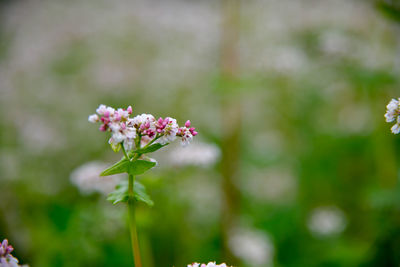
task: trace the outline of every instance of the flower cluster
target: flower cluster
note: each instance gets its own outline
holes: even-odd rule
[[[220,264],[216,264],[216,262],[210,262],[207,264],[193,263],[186,266],[189,267],[229,267],[224,263]]]
[[[116,111],[114,108],[103,105],[100,105],[96,111],[96,114],[90,115],[88,120],[93,123],[100,122],[101,124],[99,130],[102,131],[108,131],[112,133],[109,142],[114,151],[119,151],[122,144],[125,150],[130,151],[145,145],[151,144],[157,142],[164,145],[173,141],[178,137],[181,137],[182,145],[187,145],[192,141],[193,137],[198,134],[192,126],[191,128],[191,122],[188,120],[183,127],[179,127],[176,120],[169,117],[156,119],[152,114],[143,114],[130,118],[132,111],[132,107],[130,106],[126,109],[118,108]]]
[[[3,267],[19,267],[17,259],[11,255],[11,252],[14,250],[12,246],[8,244],[8,240],[6,239],[4,239],[0,245],[0,266]]]
[[[386,121],[387,122],[392,122],[396,120],[396,122],[392,127],[391,129],[392,133],[396,134],[400,133],[400,98],[396,99],[392,99],[387,106],[387,111],[385,115]]]

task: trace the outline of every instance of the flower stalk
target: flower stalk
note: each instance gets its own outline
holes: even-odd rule
[[[131,239],[132,249],[134,260],[134,266],[137,267],[142,267],[140,252],[138,239],[136,225],[135,208],[134,187],[135,178],[133,175],[129,175],[129,182],[128,187],[129,197],[127,205],[128,205],[129,219],[129,224]]]
[[[134,267],[142,267],[136,224],[135,211],[136,201],[141,201],[151,206],[154,204],[150,197],[146,192],[145,186],[139,182],[135,181],[135,177],[144,173],[154,167],[157,163],[145,156],[148,153],[152,153],[174,141],[177,137],[181,137],[181,145],[187,146],[198,133],[191,125],[190,119],[185,122],[184,126],[180,127],[177,123],[176,119],[169,117],[156,119],[152,114],[142,114],[131,118],[133,111],[131,105],[126,109],[119,108],[115,109],[104,105],[100,105],[94,114],[89,116],[88,120],[93,123],[97,122],[101,124],[99,130],[105,132],[110,132],[111,136],[108,142],[115,152],[122,150],[124,158],[102,172],[99,176],[105,176],[126,173],[128,174],[128,182],[125,181],[117,186],[115,191],[109,194],[108,199],[114,204],[122,202],[127,202],[129,217],[129,224],[134,262]]]

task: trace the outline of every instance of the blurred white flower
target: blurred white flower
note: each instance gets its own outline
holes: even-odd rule
[[[246,179],[243,183],[242,188],[254,199],[261,202],[272,202],[278,204],[282,204],[289,203],[295,199],[297,191],[297,181],[291,170],[287,167],[272,167],[265,170],[258,170],[250,173]]]
[[[0,180],[5,179],[17,179],[21,176],[19,174],[21,169],[20,165],[21,163],[19,159],[17,154],[14,150],[6,149],[0,149],[0,168],[2,171],[2,176],[1,174]]]
[[[353,103],[349,103],[339,110],[338,117],[338,122],[337,126],[338,126],[344,131],[351,133],[368,133],[372,129],[371,125],[373,120],[371,118],[370,109],[368,105]]]
[[[197,227],[204,226],[208,226],[214,223],[217,223],[221,211],[222,201],[219,182],[214,176],[205,176],[200,172],[196,172],[191,175],[190,179],[181,179],[179,186],[180,190],[176,191],[176,198],[181,203],[185,203],[190,207],[187,212],[185,218],[191,226]]]
[[[400,107],[400,101],[395,99],[392,99],[386,107],[387,109],[386,115],[385,113],[386,122],[392,122],[395,120],[399,113]]]
[[[293,47],[283,47],[285,48],[280,48],[275,55],[274,68],[276,70],[283,73],[288,73],[292,74],[293,72],[297,72],[308,67],[309,63],[305,53],[301,50],[299,48]]]
[[[328,206],[326,207],[320,207],[313,210],[308,221],[308,227],[312,234],[317,237],[324,237],[337,235],[344,231],[346,227],[347,223],[345,215],[340,209],[335,206]]]
[[[323,33],[319,36],[320,46],[321,44],[321,50],[325,53],[329,55],[345,55],[349,53],[351,48],[351,44],[349,39],[343,33],[332,31],[328,31]]]
[[[18,129],[20,140],[24,147],[31,151],[37,152],[39,153],[45,150],[49,149],[54,150],[62,148],[66,143],[65,137],[62,132],[58,128],[57,122],[53,121],[52,122],[52,118],[48,117],[44,114],[37,115],[29,114],[28,115],[24,114],[23,116],[18,116],[18,118],[15,122]]]
[[[82,194],[87,195],[96,192],[106,195],[114,190],[116,185],[120,182],[124,175],[120,174],[111,176],[100,177],[99,174],[110,165],[101,162],[93,161],[94,162],[89,162],[77,168],[71,173],[70,178],[71,182],[76,185]]]
[[[240,229],[235,229],[230,233],[229,242],[229,247],[234,255],[242,260],[250,266],[257,267],[261,267],[272,266],[273,260],[274,248],[273,244],[267,234],[261,231],[256,230],[252,229],[238,228]]]
[[[200,142],[196,142],[189,147],[176,147],[169,152],[168,158],[171,164],[179,166],[193,165],[196,166],[205,167],[213,165],[219,158],[221,153],[219,148],[213,144]]]
[[[396,124],[391,128],[392,133],[397,134],[400,132],[400,98],[396,99],[392,99],[386,107],[387,109],[385,116],[386,120],[386,122],[392,122],[396,120]]]

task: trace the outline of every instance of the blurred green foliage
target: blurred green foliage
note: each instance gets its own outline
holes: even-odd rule
[[[221,133],[221,106],[225,99],[234,95],[243,109],[240,144],[240,172],[234,182],[240,193],[238,226],[260,231],[268,236],[273,249],[264,266],[399,266],[400,260],[398,254],[400,230],[399,137],[393,136],[384,120],[385,106],[391,98],[399,97],[399,69],[396,63],[398,44],[394,27],[382,18],[370,2],[348,1],[368,12],[358,12],[340,23],[326,22],[318,16],[310,24],[276,21],[279,34],[265,28],[262,19],[289,12],[299,13],[300,21],[314,9],[307,7],[273,6],[258,0],[242,8],[241,73],[235,81],[220,77],[218,66],[218,34],[212,30],[219,25],[211,2],[181,1],[133,6],[120,2],[111,8],[105,1],[76,3],[71,7],[61,4],[5,3],[2,10],[4,23],[0,35],[0,105],[3,116],[0,122],[0,238],[8,238],[15,248],[14,256],[33,266],[132,266],[132,258],[124,204],[111,205],[101,193],[83,194],[70,181],[71,172],[85,163],[98,160],[111,164],[120,158],[108,146],[106,137],[86,121],[100,103],[117,107],[133,105],[135,114],[147,113],[178,118],[181,123],[190,118],[198,130],[202,141],[220,146],[224,137]],[[206,167],[171,165],[168,147],[154,154],[160,165],[140,178],[155,204],[152,208],[140,203],[137,214],[139,234],[145,266],[183,266],[194,261],[223,261],[220,216],[223,206],[221,192],[221,165],[218,161]],[[343,212],[346,223],[342,232],[319,237],[309,228],[314,209],[334,205]],[[346,1],[339,1],[334,13],[348,10]],[[320,12],[330,10],[329,3],[319,3]],[[194,22],[184,15],[188,9],[194,12]],[[242,259],[237,266],[258,266]],[[379,8],[394,15],[385,4]],[[139,13],[126,13],[136,7]]]

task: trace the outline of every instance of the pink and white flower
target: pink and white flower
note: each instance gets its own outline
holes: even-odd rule
[[[178,130],[177,135],[178,136],[182,137],[181,144],[184,146],[188,145],[194,139],[192,138],[198,134],[194,127],[190,127],[191,125],[191,124],[190,120],[186,121],[186,122],[184,127],[180,127]]]
[[[7,239],[4,239],[0,244],[0,266],[3,267],[22,267],[22,266],[18,264],[18,259],[17,259],[11,255],[11,252],[14,250],[12,246],[10,245],[9,244]],[[25,267],[27,266],[25,265],[24,265]]]
[[[224,263],[220,264],[216,264],[216,262],[210,262],[207,264],[193,263],[186,266],[189,267],[229,267]]]
[[[181,137],[182,143],[185,146],[191,142],[193,137],[197,135],[195,128],[191,127],[191,123],[188,119],[184,127],[180,127],[177,123],[176,119],[169,117],[156,119],[152,114],[143,114],[130,118],[132,111],[132,107],[130,106],[126,109],[119,108],[115,109],[102,104],[96,110],[97,114],[90,115],[88,118],[89,122],[93,123],[100,122],[101,124],[98,130],[111,132],[109,143],[114,151],[119,151],[123,145],[124,150],[130,151],[133,150],[138,146],[138,148],[145,146],[156,141],[162,144],[166,144],[175,140],[177,136]]]
[[[90,115],[88,118],[88,121],[92,123],[99,122],[99,120],[100,120],[98,115],[96,114],[92,114],[94,115]]]
[[[151,138],[155,136],[156,132],[155,121],[156,123],[156,121],[153,115],[149,114],[142,114],[133,118],[133,125],[142,136],[147,136]]]
[[[168,117],[167,116],[164,120],[161,117],[157,120],[156,125],[156,132],[161,135],[161,138],[159,139],[159,143],[164,144],[169,143],[175,140],[179,129],[179,127],[176,121],[176,119]]]

